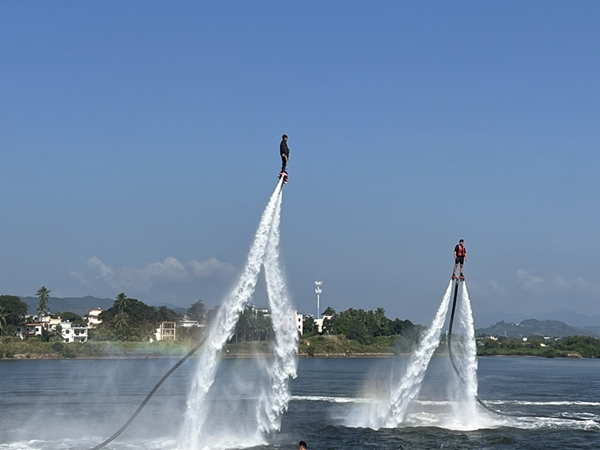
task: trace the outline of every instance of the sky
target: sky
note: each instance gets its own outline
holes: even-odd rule
[[[524,313],[536,317],[565,308],[583,315],[600,315],[600,3],[595,1],[418,2],[344,1],[179,2],[137,1],[0,2],[0,294],[31,296],[44,284],[56,297],[93,296],[111,299],[121,292],[150,304],[167,303],[186,307],[200,298],[210,308],[220,303],[241,271],[264,207],[277,183],[281,134],[288,134],[290,182],[284,188],[281,233],[282,260],[294,304],[300,312],[316,314],[315,279],[323,280],[322,309],[384,308],[388,317],[430,323],[452,274],[454,246],[462,237],[469,253],[465,274],[475,315]],[[258,291],[254,303],[265,304],[264,294]]]

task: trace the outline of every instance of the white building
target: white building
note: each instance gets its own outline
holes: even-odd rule
[[[178,321],[178,326],[184,328],[201,327],[205,327],[205,325],[201,324],[197,321],[187,319],[183,319]]]
[[[64,342],[70,343],[73,342],[86,342],[88,339],[88,327],[73,326],[71,322],[67,321],[63,322],[58,318],[49,318],[45,322],[28,323],[23,326],[17,327],[17,336],[24,340],[35,336],[42,336],[42,331],[45,330],[52,332],[56,330],[57,326],[61,326],[61,334]]]
[[[58,319],[52,319],[48,329],[55,332],[57,326],[61,326],[61,333],[64,342],[70,343],[75,342],[86,342],[88,339],[88,326],[74,326],[71,322],[67,321],[61,321],[59,317]]]
[[[178,323],[174,322],[162,321],[159,326],[156,330],[155,337],[157,341],[166,340],[176,340],[177,336],[176,330],[177,328],[177,324]]]
[[[329,320],[334,316],[325,316],[325,315],[320,318],[316,319],[315,322],[317,325],[318,329],[318,333],[323,333],[323,330],[324,320]]]
[[[38,322],[31,322],[21,326],[17,326],[16,335],[22,339],[26,339],[30,337],[37,336],[42,336],[42,330],[45,329],[45,324]]]
[[[101,323],[102,323],[102,321],[99,317],[99,315],[104,311],[100,308],[90,310],[87,316],[87,324],[89,328],[94,328]]]
[[[300,335],[303,335],[303,322],[304,318],[303,314],[296,312],[296,327]]]

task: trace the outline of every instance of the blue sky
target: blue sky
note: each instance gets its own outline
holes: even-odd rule
[[[440,300],[452,271],[452,249],[464,237],[470,257],[465,269],[475,314],[488,312],[538,314],[566,308],[586,315],[600,314],[600,181],[600,3],[592,1],[460,2],[272,2],[32,2],[0,3],[0,205],[3,215],[0,239],[0,293],[28,296],[44,284],[57,296],[92,295],[113,298],[120,292],[152,304],[167,302],[186,306],[200,298],[210,307],[216,305],[240,271],[262,211],[276,183],[280,134],[289,134],[290,182],[284,189],[282,250],[290,291],[300,312],[315,312],[313,282],[319,276],[324,281],[322,303],[338,309],[384,307],[389,315],[428,324]]]

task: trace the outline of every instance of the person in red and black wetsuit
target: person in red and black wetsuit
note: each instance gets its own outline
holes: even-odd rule
[[[464,280],[463,270],[463,266],[464,262],[468,260],[466,248],[464,245],[464,240],[460,239],[459,243],[455,247],[454,251],[455,265],[454,264],[452,279],[455,279],[456,277],[455,273],[458,265],[460,264],[460,277]]]

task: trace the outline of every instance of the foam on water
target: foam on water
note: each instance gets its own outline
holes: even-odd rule
[[[458,308],[456,312],[456,326],[453,332],[452,347],[455,363],[460,375],[453,373],[452,378],[453,382],[449,384],[449,396],[452,400],[452,407],[455,413],[448,428],[475,429],[493,425],[487,414],[483,414],[477,402],[478,383],[477,378],[477,353],[472,312],[466,282],[460,282],[459,287]]]
[[[266,373],[270,381],[266,388],[262,390],[260,400],[257,406],[257,418],[259,430],[263,432],[272,432],[280,429],[281,416],[287,409],[291,395],[289,387],[289,378],[296,378],[297,366],[298,335],[296,324],[295,310],[292,306],[279,260],[280,227],[282,196],[280,194],[276,207],[268,242],[264,264],[268,298],[271,312],[271,318],[275,335],[274,356],[267,368]]]
[[[295,315],[279,261],[279,249],[282,196],[282,180],[280,180],[267,205],[262,217],[247,259],[246,265],[235,287],[225,299],[219,310],[199,355],[198,366],[187,401],[187,408],[179,438],[179,448],[186,449],[247,447],[265,444],[266,434],[280,429],[281,415],[286,411],[290,398],[288,380],[296,376],[296,361],[298,338],[295,320]],[[242,398],[216,398],[209,395],[219,364],[221,351],[224,345],[232,336],[239,317],[254,293],[260,272],[263,265],[275,338],[273,349],[274,357],[258,361],[257,371],[260,375],[251,383],[255,383],[254,393],[259,393],[253,398],[247,395]],[[217,421],[214,412],[217,402],[223,417],[236,416],[235,421],[227,423],[226,419]],[[214,424],[207,424],[209,415]]]
[[[396,427],[406,419],[411,404],[418,395],[424,376],[432,356],[439,343],[440,334],[446,317],[454,283],[450,282],[431,325],[423,335],[419,346],[415,352],[411,354],[406,369],[403,371],[396,367],[395,372],[402,373],[400,378],[391,377],[389,389],[373,394],[373,402],[369,404],[352,408],[345,421],[345,426],[356,427],[365,427],[375,429]]]

